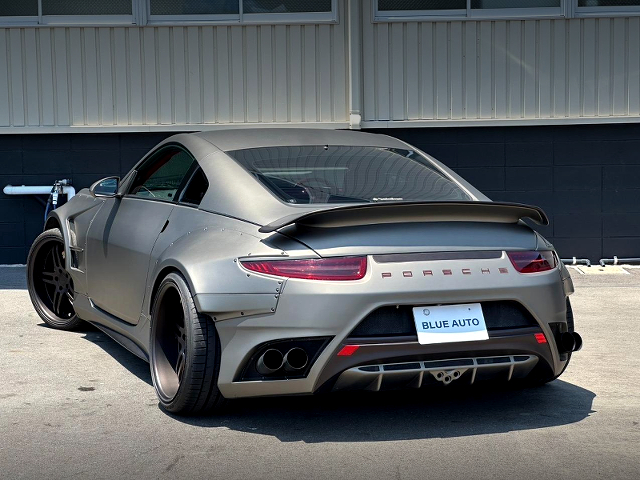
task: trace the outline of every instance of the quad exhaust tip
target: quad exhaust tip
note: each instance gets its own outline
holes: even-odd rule
[[[264,375],[269,375],[283,369],[288,372],[295,372],[303,369],[307,366],[308,360],[308,356],[305,350],[298,347],[293,347],[284,356],[281,351],[273,348],[266,350],[259,358],[256,363],[256,369],[259,374]]]
[[[308,356],[305,350],[298,347],[294,347],[287,352],[284,357],[284,369],[289,372],[300,370],[306,367],[308,360]]]
[[[279,370],[283,366],[284,362],[284,358],[282,354],[279,350],[275,349],[268,349],[260,356],[256,364],[256,370],[262,375],[268,375],[274,373]]]

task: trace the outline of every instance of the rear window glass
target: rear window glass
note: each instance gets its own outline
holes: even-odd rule
[[[298,204],[404,201],[444,201],[471,200],[468,194],[416,152],[411,150],[361,146],[288,146],[255,148],[226,152],[253,174],[274,194],[287,203]]]

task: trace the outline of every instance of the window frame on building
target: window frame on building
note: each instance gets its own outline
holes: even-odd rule
[[[603,6],[581,7],[578,6],[578,0],[573,0],[571,3],[573,17],[599,17],[634,16],[640,15],[640,4],[636,6]]]
[[[640,6],[616,7],[605,6],[601,7],[578,7],[578,0],[560,0],[560,7],[503,8],[497,9],[471,9],[471,0],[467,0],[467,8],[455,10],[411,10],[379,11],[378,6],[379,0],[371,0],[373,15],[372,21],[376,23],[418,21],[445,21],[504,20],[555,19],[589,17],[640,16]]]
[[[338,0],[331,0],[331,12],[308,12],[286,13],[243,13],[243,0],[238,0],[239,6],[239,14],[198,15],[152,15],[150,4],[152,0],[143,0],[148,12],[146,24],[151,25],[166,25],[219,24],[289,24],[312,23],[337,23],[338,19]]]
[[[132,15],[42,15],[42,0],[37,0],[38,6],[38,15],[28,16],[0,16],[0,26],[108,26],[147,25],[207,25],[228,24],[232,25],[253,24],[300,24],[304,23],[315,24],[329,24],[338,22],[338,0],[331,0],[331,12],[266,13],[242,13],[243,0],[237,0],[239,4],[239,14],[203,15],[151,15],[151,0],[131,0],[132,6]]]
[[[92,15],[43,15],[42,0],[36,0],[38,5],[38,14],[31,16],[4,16],[0,15],[0,25],[7,26],[52,26],[59,25],[80,26],[103,25],[130,25],[135,24],[136,10],[138,0],[131,0],[131,14],[113,15],[102,15],[98,14]]]
[[[428,21],[453,20],[520,19],[538,19],[561,18],[566,17],[568,13],[567,8],[572,2],[578,0],[560,0],[560,7],[505,8],[479,9],[471,9],[471,0],[466,1],[467,5],[466,9],[450,10],[410,10],[380,11],[378,7],[379,0],[372,0],[373,4],[373,22],[411,21],[419,20]]]

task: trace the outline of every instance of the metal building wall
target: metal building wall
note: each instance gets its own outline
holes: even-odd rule
[[[606,121],[637,121],[640,110],[640,18],[596,18],[563,20],[417,22],[372,23],[371,2],[363,2],[363,126],[400,126],[385,121],[411,121],[428,124],[536,124],[573,123],[598,123]]]
[[[239,123],[321,123],[340,127],[347,126],[347,58],[345,21],[329,25],[189,26],[99,28],[87,27],[56,27],[0,28],[0,133],[81,131],[87,127],[94,131],[188,130],[214,124]]]
[[[20,27],[0,29],[0,133],[37,132],[112,131],[179,130],[203,128],[216,124],[283,123],[348,127],[350,109],[361,113],[364,127],[436,125],[594,123],[613,121],[637,122],[640,117],[640,17],[510,21],[409,22],[373,23],[371,1],[348,2],[357,20],[348,18],[347,1],[339,2],[338,24],[314,25],[94,27]]]

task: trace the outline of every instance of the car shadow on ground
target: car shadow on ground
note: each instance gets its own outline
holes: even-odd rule
[[[152,385],[152,382],[148,363],[127,350],[96,327],[87,322],[83,322],[81,327],[75,331],[78,333],[84,334],[83,339],[90,341],[102,349],[126,369],[148,385]]]
[[[365,392],[335,393],[312,396],[258,398],[229,401],[221,412],[210,416],[181,417],[164,412],[177,421],[196,427],[224,427],[234,431],[273,436],[284,442],[302,441],[306,443],[376,441],[392,441],[414,439],[458,437],[545,428],[580,422],[591,414],[595,393],[559,379],[546,385],[532,388],[518,388],[505,384],[479,384],[470,387],[451,385],[430,390],[404,390],[384,392]],[[79,332],[110,355],[132,374],[148,384],[152,385],[148,364],[131,353],[93,326],[87,324]]]
[[[270,398],[233,401],[219,415],[208,417],[173,417],[177,420],[197,427],[225,427],[236,431],[273,436],[284,442],[302,441],[308,443],[330,442],[387,441],[415,439],[457,437],[553,427],[579,422],[593,413],[592,404],[595,393],[559,379],[548,385],[526,389],[492,385],[469,387],[444,387],[436,390],[344,393],[318,396]]]

